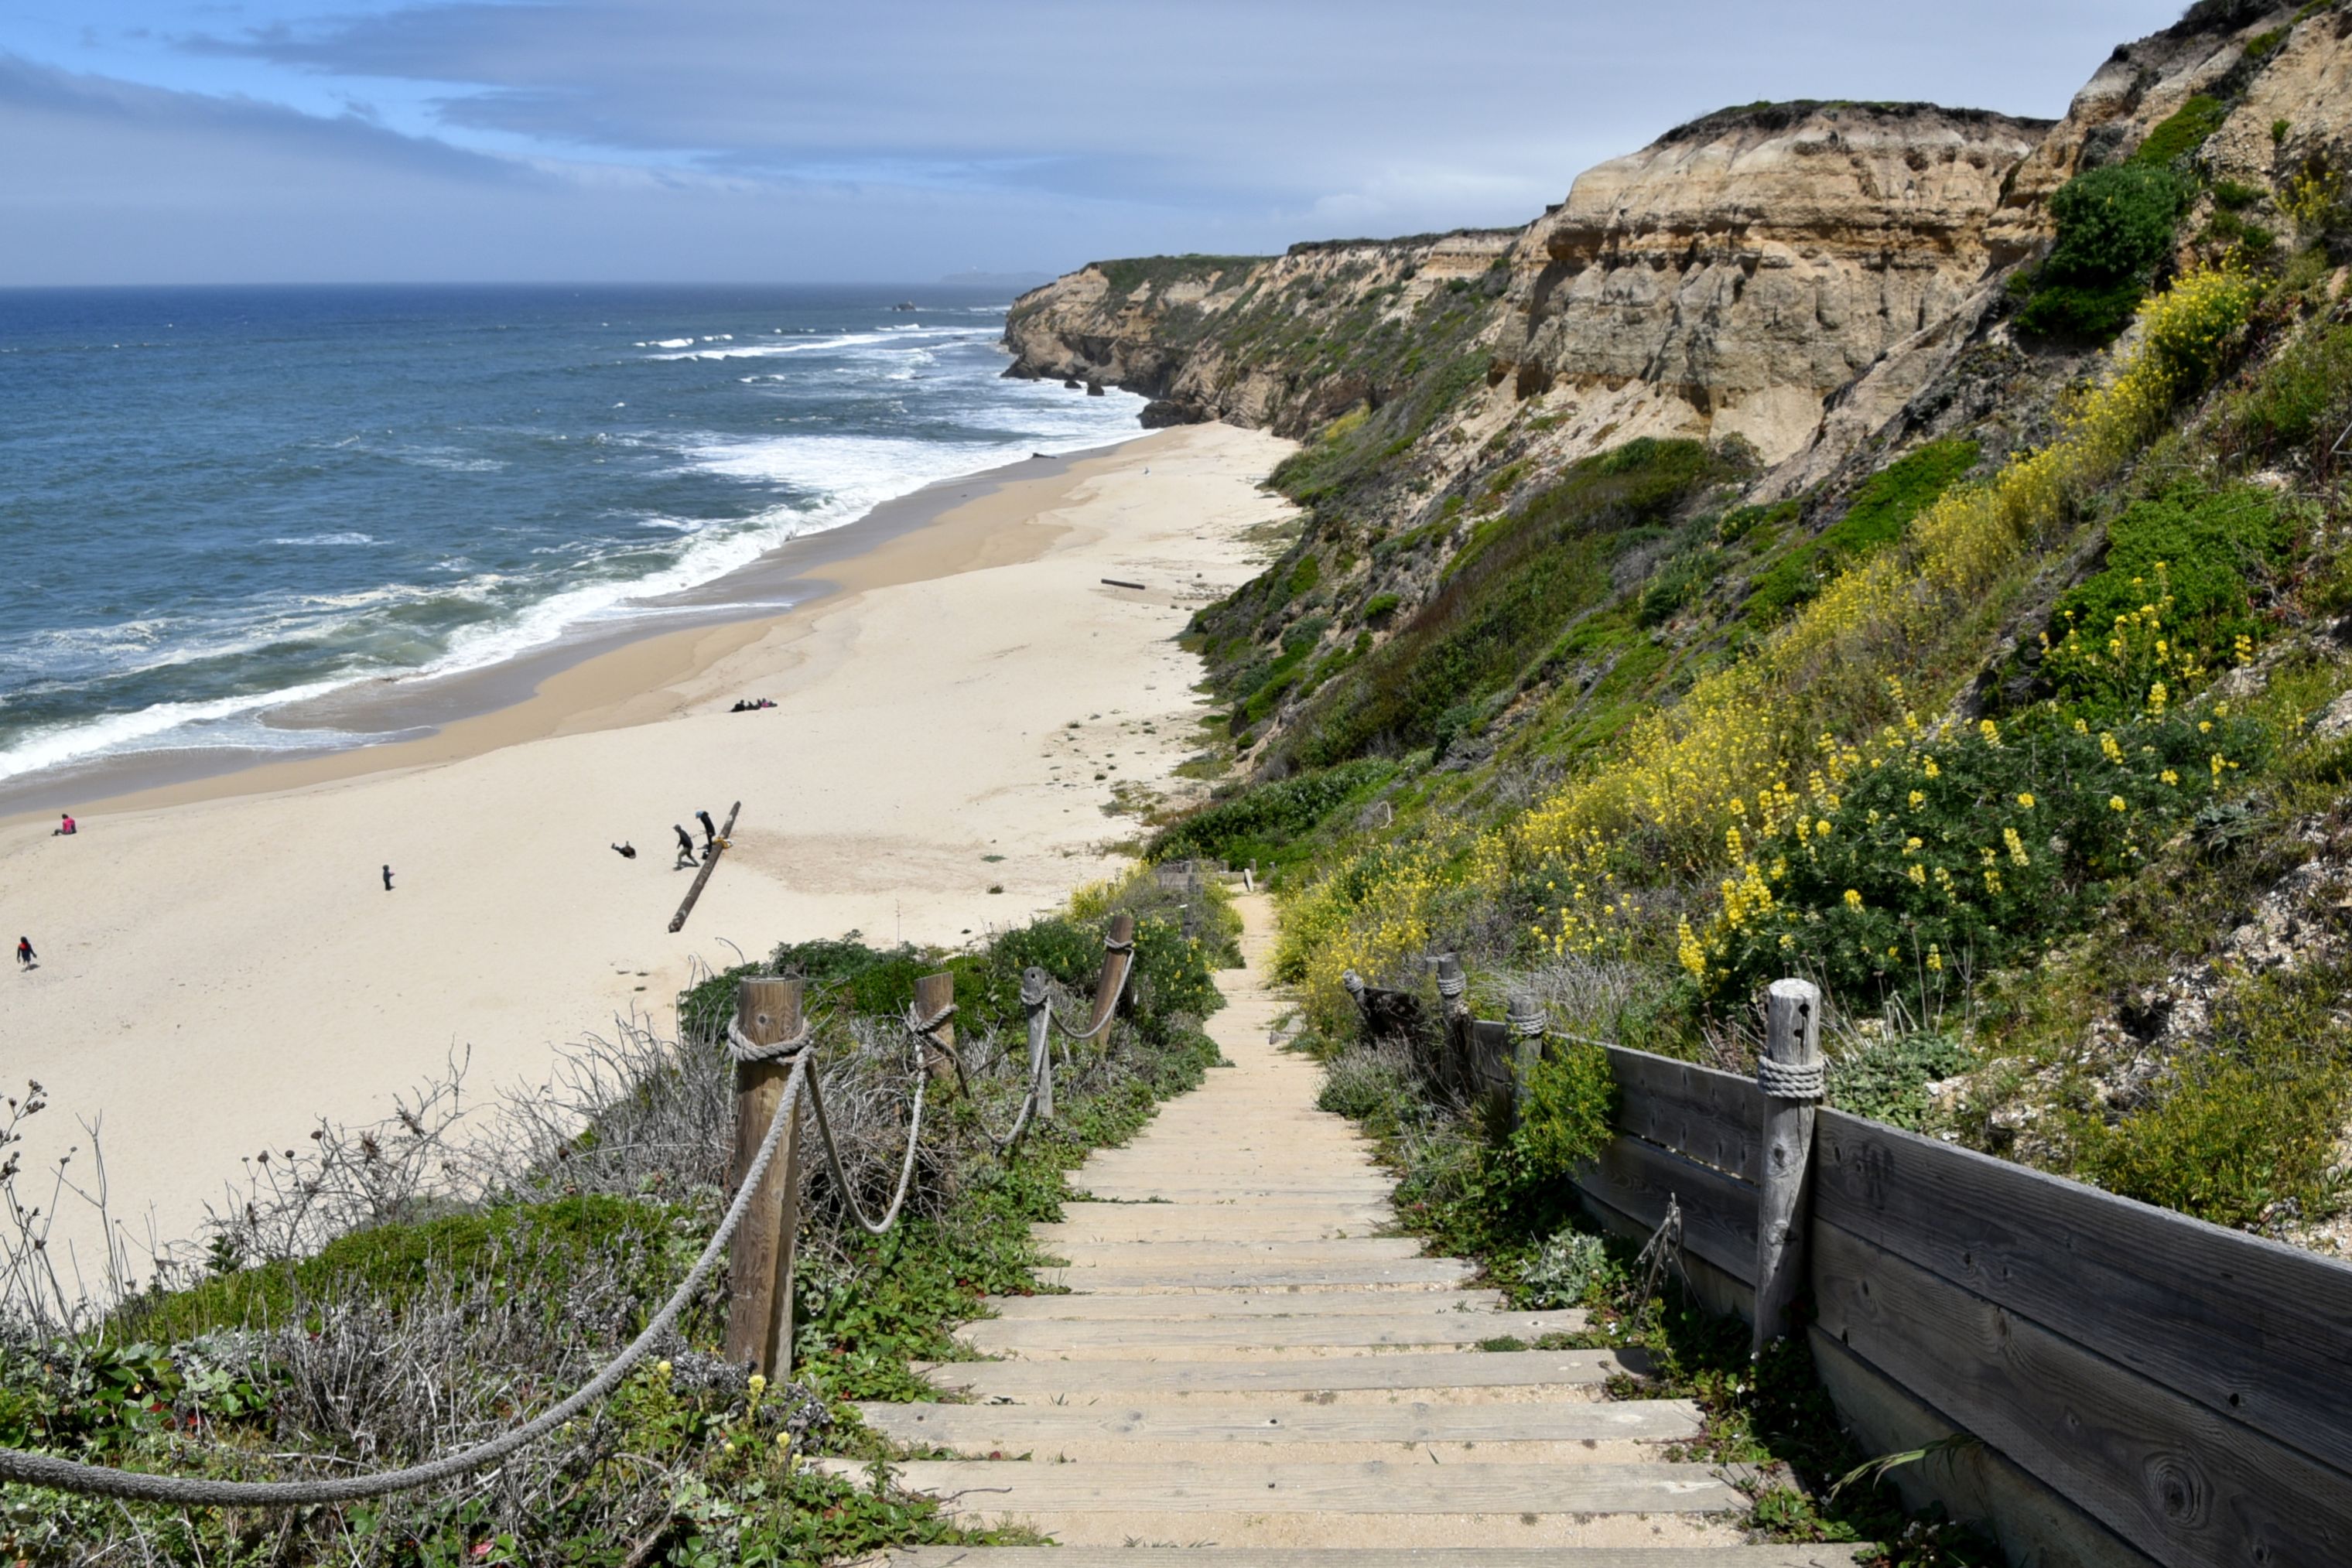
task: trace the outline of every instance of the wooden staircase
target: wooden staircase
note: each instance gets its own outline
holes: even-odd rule
[[[1183,1561],[1216,1568],[1394,1568],[1441,1562],[1479,1568],[1826,1568],[1853,1563],[1854,1548],[1742,1544],[1744,1497],[1717,1467],[1665,1459],[1662,1446],[1698,1435],[1698,1414],[1687,1401],[1609,1399],[1603,1385],[1632,1366],[1613,1352],[1478,1349],[1582,1326],[1581,1313],[1505,1312],[1496,1292],[1469,1288],[1470,1267],[1388,1235],[1390,1185],[1349,1123],[1314,1108],[1318,1067],[1268,1043],[1276,1002],[1263,982],[1270,912],[1245,899],[1247,971],[1225,978],[1229,1006],[1209,1026],[1232,1064],[1165,1108],[1129,1146],[1098,1152],[1074,1178],[1090,1196],[1036,1234],[1066,1264],[1045,1273],[1072,1294],[992,1301],[997,1314],[961,1331],[972,1349],[1002,1359],[937,1365],[929,1380],[961,1402],[862,1406],[871,1427],[919,1449],[961,1456],[894,1464],[894,1475],[968,1521],[1022,1521],[1062,1544],[1045,1548],[931,1548],[894,1552],[892,1562],[926,1568],[1089,1568]]]

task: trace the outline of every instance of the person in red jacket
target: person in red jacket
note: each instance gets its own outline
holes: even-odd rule
[[[74,819],[68,813],[61,813],[61,826],[53,831],[53,836],[73,836],[79,831]]]

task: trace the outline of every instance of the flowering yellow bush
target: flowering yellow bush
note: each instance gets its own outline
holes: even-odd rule
[[[1642,904],[1619,884],[1620,873],[1700,873],[1722,866],[1721,907],[1745,926],[1770,908],[1772,874],[1744,846],[1830,832],[1843,783],[1909,747],[1919,727],[1898,676],[1968,620],[2026,556],[2071,528],[2070,501],[2103,486],[2162,424],[2179,397],[2209,376],[2258,295],[2252,281],[2228,271],[2186,276],[2142,310],[2140,340],[2111,380],[2076,394],[2062,412],[2063,438],[2009,462],[1990,482],[1948,489],[1892,544],[1841,575],[1779,632],[1738,663],[1698,682],[1679,704],[1637,721],[1607,756],[1458,858],[1431,851],[1379,851],[1339,869],[1286,905],[1281,962],[1318,1011],[1336,1006],[1345,968],[1378,975],[1424,949],[1442,897],[1498,902],[1516,884],[1543,914],[1533,936],[1553,952],[1616,952],[1644,937],[1671,945],[1691,967],[1704,966],[1702,940],[1688,928],[1643,930]],[[1874,739],[1860,747],[1820,728],[1823,721]],[[1924,777],[1937,777],[1934,757],[1924,757]]]

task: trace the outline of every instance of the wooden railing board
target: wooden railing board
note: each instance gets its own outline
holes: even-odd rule
[[[1812,1200],[1815,1215],[2199,1401],[2228,1420],[2259,1430],[2343,1471],[2352,1472],[2352,1267],[2005,1162],[1826,1109],[1819,1119]]]
[[[1608,1054],[1621,1092],[1617,1124],[1621,1129],[1753,1183],[1759,1179],[1763,1096],[1752,1080],[1628,1048],[1610,1047]]]
[[[1939,1503],[1952,1518],[1989,1534],[2011,1563],[2030,1563],[2036,1568],[2159,1568],[2157,1563],[1995,1449],[1980,1442],[1936,1450],[1919,1460],[1890,1469],[1885,1477],[1913,1509]],[[1806,1330],[1815,1370],[1843,1427],[1864,1454],[1883,1455],[1919,1451],[1964,1431],[1958,1425],[1868,1364],[1817,1325]]]
[[[1612,1140],[1595,1160],[1580,1167],[1574,1179],[1580,1187],[1652,1230],[1665,1218],[1670,1196],[1678,1202],[1683,1218],[1685,1247],[1744,1283],[1752,1284],[1756,1260],[1757,1191],[1751,1185],[1638,1138],[1622,1136]]]
[[[1820,1328],[1876,1369],[1989,1443],[2128,1542],[2167,1564],[2352,1563],[2352,1478],[2214,1412],[2177,1392],[1816,1216],[1812,1229],[1813,1285]]]

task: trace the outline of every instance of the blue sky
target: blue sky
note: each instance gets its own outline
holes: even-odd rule
[[[11,0],[0,24],[0,284],[406,280],[925,280],[961,269],[1057,271],[1095,257],[1170,250],[1269,251],[1298,239],[1522,222],[1564,195],[1575,173],[1706,110],[1765,97],[1916,98],[2053,117],[2114,46],[2171,22],[2181,0],[1654,0],[1646,5],[1569,0],[458,0],[432,4],[183,0]]]

